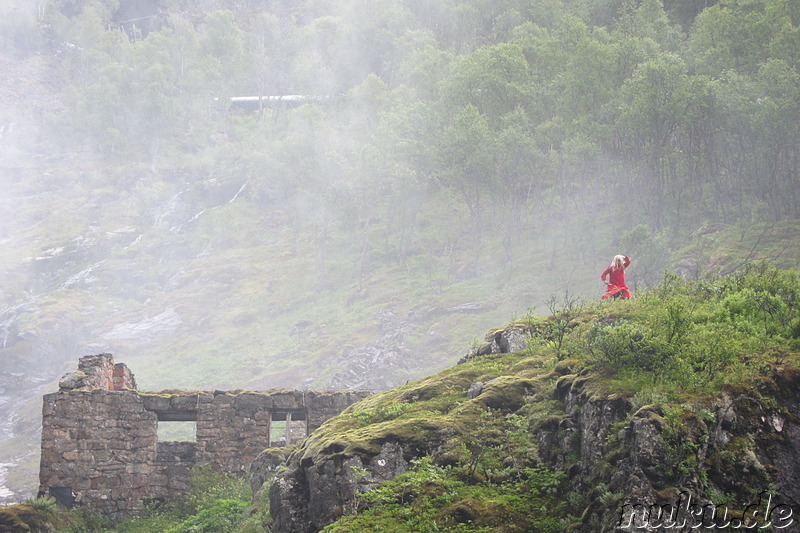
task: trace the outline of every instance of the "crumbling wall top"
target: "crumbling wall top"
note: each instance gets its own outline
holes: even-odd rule
[[[127,390],[136,390],[136,382],[133,374],[124,363],[115,364],[111,354],[105,353],[97,355],[88,355],[80,358],[78,370],[65,375],[59,382],[60,391],[79,390],[89,391],[94,390],[110,390],[114,391]]]

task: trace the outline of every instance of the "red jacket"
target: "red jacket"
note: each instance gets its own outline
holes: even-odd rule
[[[606,281],[606,276],[608,276],[608,283],[609,283],[618,287],[626,287],[625,274],[624,268],[622,269],[616,269],[610,266],[601,274],[601,280]],[[631,262],[629,258],[625,255],[624,262],[624,267],[627,268]]]

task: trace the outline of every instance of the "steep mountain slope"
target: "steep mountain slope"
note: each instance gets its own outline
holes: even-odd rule
[[[613,9],[590,2],[381,2],[341,0],[333,2],[152,2],[56,1],[39,4],[3,0],[0,8],[0,173],[0,439],[0,498],[23,499],[35,488],[39,399],[81,354],[108,351],[134,365],[143,388],[361,387],[383,389],[447,368],[468,350],[477,332],[554,303],[551,294],[595,298],[602,288],[596,279],[613,254],[623,251],[635,259],[628,280],[637,291],[657,283],[666,267],[694,278],[733,271],[748,261],[767,259],[787,268],[800,264],[797,171],[797,18],[792,2],[761,0],[751,3],[613,2]],[[336,95],[311,105],[267,108],[248,113],[225,105],[230,95]]]
[[[571,272],[551,274],[549,287],[536,283],[521,262],[512,270],[481,266],[473,258],[495,254],[493,243],[480,254],[443,249],[430,254],[424,250],[400,263],[373,266],[366,277],[353,275],[362,250],[349,231],[330,231],[323,278],[320,274],[319,249],[313,228],[297,228],[288,206],[264,205],[248,179],[214,177],[220,167],[124,168],[98,160],[90,153],[64,150],[42,130],[42,116],[60,112],[56,65],[38,56],[24,60],[8,57],[4,62],[16,75],[3,81],[4,128],[2,154],[2,258],[3,292],[0,307],[0,389],[3,435],[0,462],[12,466],[2,495],[12,500],[31,496],[37,483],[39,396],[54,389],[56,380],[69,370],[76,356],[109,351],[140,369],[140,380],[147,389],[180,388],[358,387],[384,389],[446,366],[467,350],[475,333],[545,300],[555,286],[590,286],[591,269],[570,280]],[[544,243],[523,250],[544,255]],[[433,199],[436,209],[447,206]]]

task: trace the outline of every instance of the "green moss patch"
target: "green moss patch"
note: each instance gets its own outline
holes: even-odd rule
[[[0,531],[7,533],[29,533],[33,531],[63,531],[72,526],[80,524],[80,518],[64,508],[56,504],[52,498],[39,498],[25,503],[0,507]]]

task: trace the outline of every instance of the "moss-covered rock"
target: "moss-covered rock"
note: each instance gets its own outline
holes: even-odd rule
[[[44,498],[35,500],[22,504],[0,506],[0,530],[4,533],[56,533],[78,523],[79,519],[62,507],[58,506],[54,500]]]
[[[800,506],[800,359],[788,325],[800,313],[797,276],[753,271],[738,279],[692,284],[670,278],[662,288],[634,300],[584,310],[564,334],[560,348],[571,356],[561,358],[546,341],[518,352],[478,351],[455,367],[419,381],[366,398],[320,428],[289,458],[287,470],[279,474],[270,491],[275,533],[323,528],[327,520],[338,520],[329,531],[359,531],[372,526],[412,532],[436,522],[461,531],[616,531],[627,510],[679,504],[676,498],[688,493],[701,505],[739,502],[730,509],[745,508],[753,497],[752,487],[773,487],[776,503]],[[377,485],[375,462],[388,446],[392,457],[410,469],[397,480]],[[756,294],[774,311],[729,315],[731,295]],[[423,473],[437,490],[416,490],[408,483]],[[652,530],[640,513],[632,517],[631,528]],[[486,341],[504,331],[524,331],[517,326],[490,331]],[[353,472],[372,482],[359,485]],[[540,517],[531,502],[550,513]],[[401,512],[403,502],[412,506],[412,514]]]

